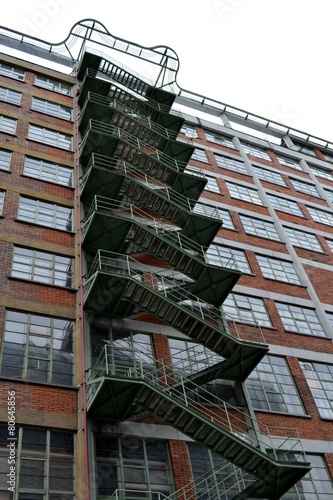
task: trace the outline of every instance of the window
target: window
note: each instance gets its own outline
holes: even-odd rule
[[[313,175],[331,180],[333,180],[333,176],[331,170],[322,169],[322,168],[314,166],[315,165],[309,165],[310,170],[315,174]]]
[[[235,149],[235,147],[233,143],[231,138],[224,136],[220,134],[216,134],[212,132],[208,131],[205,131],[205,133],[207,140],[230,148]]]
[[[13,277],[64,287],[72,287],[73,277],[73,259],[59,255],[21,247],[15,247],[14,250],[12,270],[11,276]]]
[[[197,138],[198,136],[196,129],[194,126],[186,123],[184,123],[181,128],[180,132],[184,134],[188,137],[193,138]]]
[[[264,277],[271,279],[290,283],[295,284],[301,284],[295,269],[291,262],[268,257],[263,255],[256,255],[257,259]]]
[[[16,105],[20,105],[21,101],[22,93],[7,88],[1,87],[0,88],[0,100],[12,104]]]
[[[228,500],[239,497],[254,480],[254,478],[250,476],[236,466],[229,462],[219,454],[209,449],[198,443],[192,442],[187,443],[194,485],[197,491],[193,498],[201,499],[206,498],[224,500]],[[209,478],[207,486],[202,478]]]
[[[296,146],[298,151],[312,156],[316,156],[316,154],[313,148],[307,146],[303,144],[293,141],[294,146]]]
[[[207,183],[204,189],[210,191],[210,192],[221,193],[218,183],[216,179],[216,178],[205,175],[205,179],[207,179]]]
[[[256,166],[252,166],[256,174],[259,179],[279,185],[285,186],[286,184],[281,174],[280,174],[276,172],[265,169]]]
[[[70,208],[38,200],[22,197],[20,199],[18,213],[18,219],[20,220],[61,230],[68,231],[72,231],[72,209]]]
[[[314,309],[276,302],[276,305],[285,329],[287,331],[309,335],[324,337],[327,337],[321,325]]]
[[[45,128],[36,126],[30,124],[29,126],[28,139],[63,149],[68,150],[72,150],[72,140],[71,136],[66,134]]]
[[[277,356],[267,355],[264,358],[251,373],[248,378],[246,384],[254,409],[261,410],[266,410],[280,412],[286,412],[298,415],[303,415],[305,414],[300,397],[297,390],[285,359]]]
[[[245,231],[248,234],[254,235],[274,240],[280,241],[279,235],[275,228],[273,223],[264,220],[246,216],[244,215],[240,215],[241,220]]]
[[[246,154],[252,155],[265,160],[271,161],[271,159],[267,151],[263,148],[247,143],[246,144],[242,143],[242,146]]]
[[[1,115],[0,116],[0,132],[6,133],[14,135],[16,133],[17,121],[18,120],[14,119]]]
[[[24,174],[30,177],[33,177],[41,180],[50,182],[66,186],[72,186],[72,177],[73,169],[68,167],[63,166],[43,160],[30,157],[26,157],[24,167]]]
[[[289,213],[297,216],[304,217],[304,216],[300,208],[297,203],[286,198],[283,198],[268,194],[267,196],[271,204],[275,210],[277,210]]]
[[[251,269],[250,267],[244,251],[217,244],[211,244],[206,253],[207,262],[216,266],[228,268],[234,268],[239,270],[245,273],[251,273]]]
[[[218,167],[227,169],[233,171],[235,171],[242,174],[249,175],[245,165],[242,161],[235,160],[231,158],[215,154],[215,157]]]
[[[0,149],[0,169],[3,170],[9,170],[11,161],[12,152],[6,150]]]
[[[315,401],[321,417],[333,419],[333,365],[329,365],[315,362],[303,361],[301,365],[304,375],[307,380],[309,386],[313,397]]]
[[[326,239],[326,241],[333,253],[333,240]]]
[[[98,498],[110,498],[116,489],[132,491],[135,498],[141,497],[146,499],[147,495],[147,491],[155,493],[151,498],[158,498],[170,495],[174,489],[169,455],[168,444],[166,441],[149,439],[142,439],[138,437],[128,436],[119,437],[107,435],[96,435],[95,439],[96,441],[97,483],[97,494]]]
[[[219,208],[217,208],[219,214],[223,222],[222,227],[222,228],[231,229],[235,229],[234,223],[233,222],[229,211]]]
[[[234,293],[230,293],[224,302],[222,308],[223,312],[228,316],[241,322],[258,324],[261,326],[271,327],[272,325],[267,311],[264,304],[264,301],[260,298],[242,295]]]
[[[91,329],[92,361],[94,364],[101,353],[104,349],[106,343],[110,343],[115,348],[113,361],[114,365],[117,365],[117,361],[120,361],[123,367],[125,355],[130,364],[134,367],[135,359],[146,362],[151,365],[154,364],[153,357],[153,350],[150,335],[144,333],[122,329],[111,328],[104,325],[92,324]]]
[[[332,226],[333,224],[333,215],[329,212],[307,206],[307,208],[310,214],[314,221],[327,225]]]
[[[36,75],[35,84],[36,86],[40,87],[59,93],[70,96],[71,94],[71,86],[65,83],[60,82],[41,75]]]
[[[316,189],[315,185],[297,180],[298,179],[294,179],[290,178],[291,182],[295,190],[299,191],[312,196],[319,197],[319,193]]]
[[[72,432],[39,429],[31,427],[16,428],[16,436],[16,477],[15,494],[7,497],[8,489],[8,475],[9,471],[8,456],[8,426],[0,425],[0,497],[6,499],[12,498],[26,500],[54,500],[59,499],[74,500],[75,496],[74,487],[74,436]]]
[[[333,201],[333,191],[329,190],[325,190],[327,189],[324,190],[328,198],[332,201]]]
[[[306,249],[313,250],[313,251],[324,252],[317,238],[314,234],[309,233],[300,231],[292,228],[284,227],[285,231],[288,238],[293,245]]]
[[[25,71],[22,70],[2,63],[0,63],[0,75],[15,79],[17,80],[24,81],[25,77]]]
[[[262,201],[261,200],[257,191],[255,190],[242,185],[232,183],[227,181],[226,183],[231,197],[255,204],[259,205],[263,205]]]
[[[192,154],[191,159],[203,162],[208,163],[208,159],[205,150],[197,148],[195,148]]]
[[[326,161],[333,162],[333,155],[327,153],[323,153],[322,151],[322,153]]]
[[[5,196],[5,192],[0,190],[0,215],[2,215],[3,211],[4,200]]]
[[[285,166],[299,170],[303,170],[302,169],[299,163],[299,160],[294,159],[285,157],[280,155],[276,154],[277,158],[280,163],[281,164]]]
[[[65,319],[43,316],[16,311],[7,310],[6,315],[1,365],[1,376],[34,381],[68,385],[73,385],[73,322]]]
[[[329,500],[333,497],[333,489],[332,482],[323,458],[318,455],[307,454],[305,456],[305,461],[310,462],[312,468],[309,473],[304,476],[301,480],[284,495],[281,498],[281,500]]]
[[[39,112],[43,113],[60,118],[66,120],[71,120],[72,112],[70,107],[59,104],[49,101],[35,97],[33,97],[32,102],[32,109]]]

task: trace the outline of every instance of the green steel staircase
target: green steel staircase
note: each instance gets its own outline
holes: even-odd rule
[[[207,400],[200,389],[201,400],[194,398],[188,388],[194,389],[195,385],[193,381],[188,381],[170,365],[161,365],[161,360],[148,363],[146,354],[143,361],[134,353],[121,347],[117,349],[110,345],[105,345],[104,351],[91,372],[88,382],[88,412],[95,418],[123,420],[138,412],[138,408],[151,412],[157,417],[206,447],[221,455],[227,460],[254,476],[257,480],[249,487],[250,497],[244,495],[240,498],[261,498],[278,499],[311,469],[308,463],[298,463],[295,457],[293,463],[290,458],[299,444],[296,434],[288,429],[273,428],[274,434],[261,424],[259,433],[256,422],[247,414],[221,400],[216,404],[212,403],[207,392]],[[272,442],[279,436],[281,441],[279,450],[273,447]],[[268,448],[273,454],[266,453]],[[289,458],[281,459],[281,455]]]
[[[243,325],[239,331],[236,324],[222,316],[219,307],[238,279],[240,273],[231,267],[217,268],[207,263],[205,253],[222,224],[211,208],[198,202],[207,181],[201,172],[189,173],[186,167],[194,148],[189,144],[175,141],[184,119],[171,110],[176,95],[153,86],[128,70],[102,56],[85,52],[77,75],[82,82],[79,98],[81,108],[79,128],[82,133],[80,156],[83,173],[81,181],[81,200],[87,213],[82,222],[82,245],[86,252],[89,269],[83,287],[84,307],[86,311],[122,318],[139,318],[142,312],[151,314],[164,324],[169,325],[197,343],[212,351],[212,362],[202,369],[184,373],[164,360],[160,370],[156,370],[155,363],[137,362],[134,355],[121,359],[113,346],[106,346],[97,364],[91,368],[87,386],[88,411],[92,418],[120,421],[144,411],[151,412],[189,437],[215,451],[250,475],[254,479],[235,493],[233,499],[258,498],[277,499],[309,471],[309,464],[289,460],[293,453],[279,460],[275,447],[276,439],[282,440],[285,451],[284,431],[277,431],[272,440],[250,417],[222,401],[214,408],[209,398],[202,404],[192,397],[193,393],[204,393],[202,386],[217,378],[243,382],[268,351],[258,328],[254,334],[253,325]],[[154,272],[139,261],[147,252],[155,257],[159,264]],[[199,500],[198,487],[194,493],[183,498]],[[211,500],[223,498],[220,491]],[[210,211],[213,217],[207,217],[205,211]],[[121,499],[136,498],[127,495]]]
[[[173,226],[164,223],[162,219],[156,219],[131,204],[123,203],[119,204],[117,200],[96,196],[85,219],[82,224],[82,241],[86,249],[93,253],[102,248],[108,248],[113,252],[124,254],[137,254],[143,252],[149,252],[173,268],[191,278],[192,283],[191,292],[210,304],[219,305],[223,302],[239,278],[240,274],[237,270],[237,261],[231,260],[225,268],[207,264],[205,253],[202,247]]]
[[[228,327],[219,309],[209,305],[201,301],[187,290],[189,285],[188,281],[167,279],[162,276],[160,282],[160,289],[157,289],[158,281],[156,274],[151,272],[150,268],[141,264],[131,257],[114,253],[98,251],[96,258],[92,265],[84,286],[84,300],[85,308],[91,311],[122,317],[134,316],[143,311],[148,312],[163,322],[173,327],[189,337],[194,341],[205,346],[225,358],[224,378],[241,381],[245,379],[268,351],[268,346],[252,341],[246,342],[236,338],[228,331]],[[258,342],[263,339],[259,337]]]

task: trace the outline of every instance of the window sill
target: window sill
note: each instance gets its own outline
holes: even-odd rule
[[[271,415],[271,414],[275,414],[279,415],[284,416],[295,418],[300,418],[311,419],[312,417],[311,415],[305,414],[303,415],[290,413],[288,412],[276,411],[272,410],[258,409],[253,408],[254,412],[257,413],[263,413]]]
[[[12,390],[16,389],[15,388],[15,384],[24,383],[24,384],[45,386],[50,387],[58,388],[59,387],[69,390],[73,390],[77,391],[79,390],[79,386],[71,385],[66,385],[58,383],[50,382],[44,382],[28,380],[19,378],[4,376],[0,376],[0,380],[3,381],[9,382],[13,384]]]
[[[17,281],[22,281],[26,283],[29,283],[33,285],[41,285],[43,286],[50,287],[62,290],[73,293],[75,293],[80,289],[76,288],[68,287],[54,284],[46,283],[45,282],[32,280],[18,277],[14,276],[8,276],[9,281],[10,280]]]
[[[64,229],[57,228],[32,222],[26,221],[18,218],[14,218],[15,222],[16,222],[32,226],[36,226],[39,227],[53,230],[68,234],[72,236],[75,236],[76,232],[74,231],[68,231]]]

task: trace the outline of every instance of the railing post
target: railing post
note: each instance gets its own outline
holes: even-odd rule
[[[104,347],[105,352],[105,356],[106,370],[106,375],[110,374],[109,373],[108,358],[108,352],[107,350],[108,346],[106,343]]]

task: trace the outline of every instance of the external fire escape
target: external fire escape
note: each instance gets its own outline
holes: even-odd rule
[[[93,418],[117,421],[125,420],[142,411],[148,411],[191,438],[218,453],[250,475],[252,480],[242,491],[234,494],[231,498],[279,498],[309,471],[309,464],[297,462],[294,453],[286,455],[284,445],[278,453],[273,444],[282,441],[282,433],[270,441],[265,429],[247,415],[223,402],[215,410],[211,404],[200,405],[192,394],[203,385],[217,378],[243,382],[267,352],[267,346],[254,339],[249,326],[238,329],[221,315],[220,307],[241,275],[233,266],[216,267],[208,263],[205,253],[223,223],[213,209],[198,201],[206,183],[204,175],[199,172],[193,174],[185,169],[194,149],[190,144],[176,140],[183,122],[182,118],[170,110],[176,96],[160,88],[154,87],[101,56],[86,52],[82,60],[78,76],[82,83],[79,96],[81,143],[81,199],[85,213],[82,223],[82,245],[87,257],[88,270],[84,285],[84,303],[86,310],[121,318],[135,317],[144,311],[212,351],[212,363],[199,371],[194,369],[185,374],[168,360],[143,360],[135,350],[120,351],[114,346],[108,345],[91,371],[87,395],[89,415]],[[147,253],[156,263],[153,269],[144,263]]]

